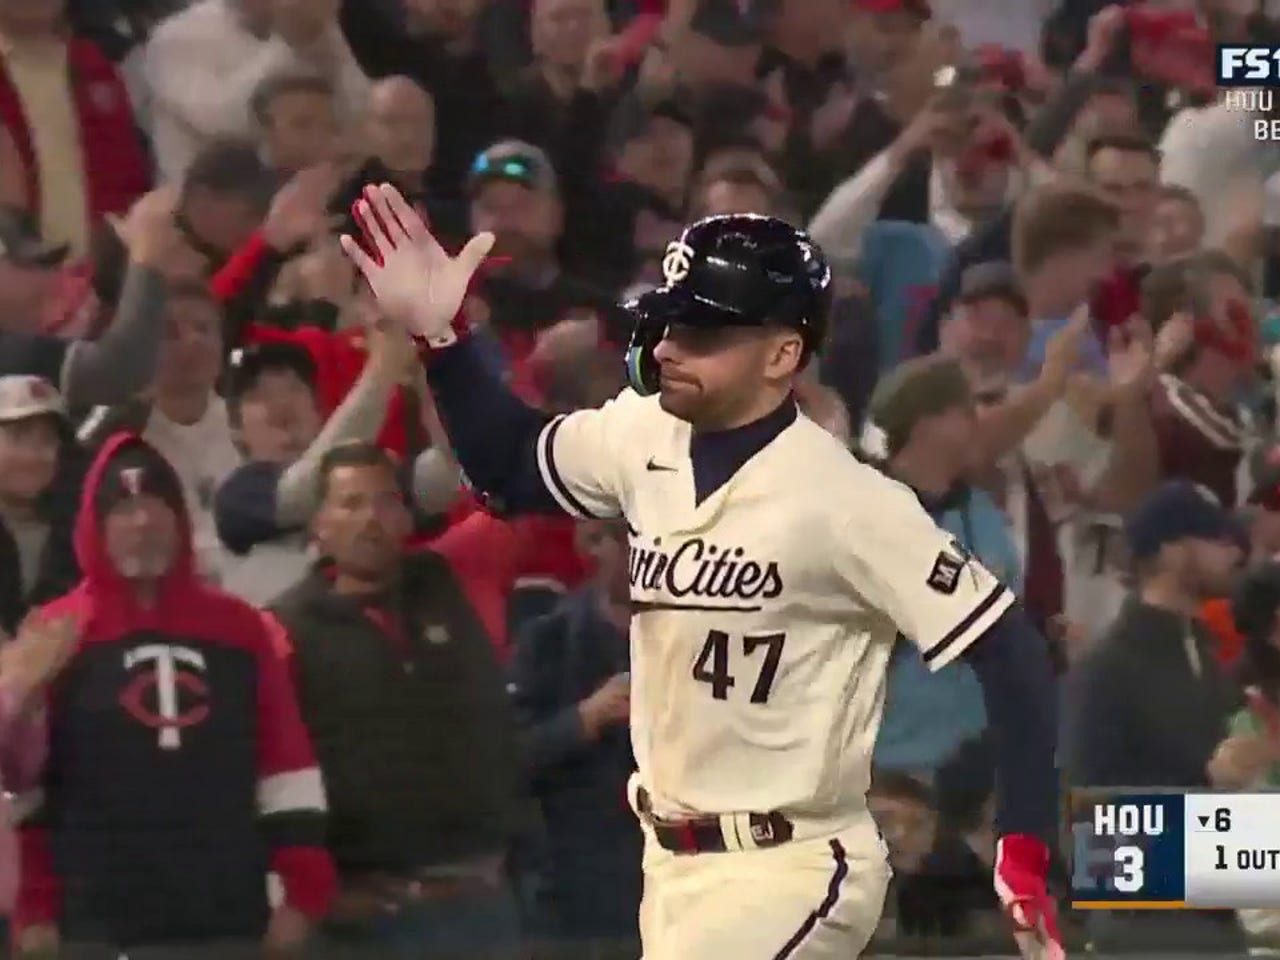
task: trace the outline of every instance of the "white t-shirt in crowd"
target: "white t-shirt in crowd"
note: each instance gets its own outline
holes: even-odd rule
[[[1105,472],[1112,453],[1112,444],[1090,428],[1067,401],[1058,401],[1024,441],[1023,453],[1051,520],[1057,525],[1059,554],[1063,572],[1063,614],[1093,637],[1114,619],[1128,590],[1117,558],[1124,539],[1119,517],[1081,508],[1080,494],[1094,488]]]
[[[216,490],[226,477],[242,463],[242,456],[235,446],[225,403],[220,397],[213,396],[202,419],[190,424],[177,424],[154,406],[143,434],[144,439],[158,449],[175,468],[182,482],[193,524],[195,553],[201,573],[215,582],[219,579],[225,562],[225,551],[217,535],[214,521],[213,500]]]

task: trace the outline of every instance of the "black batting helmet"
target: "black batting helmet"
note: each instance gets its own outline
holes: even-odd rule
[[[671,324],[708,328],[721,327],[778,325],[794,329],[802,335],[806,360],[822,343],[830,300],[831,272],[822,252],[805,233],[776,218],[745,214],[708,217],[687,227],[679,238],[668,245],[662,263],[665,284],[625,304],[636,322],[626,356],[627,375],[634,390],[645,395],[658,391],[659,371],[653,352]]]

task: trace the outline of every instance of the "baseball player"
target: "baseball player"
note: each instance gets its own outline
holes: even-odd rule
[[[936,669],[964,656],[980,677],[999,752],[997,891],[1010,912],[1025,956],[1063,956],[1045,880],[1057,816],[1054,691],[1047,648],[1009,592],[931,521],[910,490],[856,460],[836,439],[797,411],[791,387],[822,339],[831,275],[821,253],[806,236],[779,220],[754,216],[713,217],[690,226],[665,252],[665,285],[630,304],[637,325],[626,358],[632,386],[603,407],[551,418],[524,405],[495,380],[478,349],[452,327],[470,279],[493,245],[492,235],[475,236],[455,258],[445,253],[401,195],[386,185],[369,189],[355,208],[366,237],[342,240],[390,320],[404,323],[432,347],[427,376],[471,484],[509,511],[561,510],[578,517],[623,517],[630,531],[632,733],[637,766],[630,797],[646,834],[645,887],[640,924],[646,960],[812,960],[856,956],[875,931],[889,879],[886,853],[864,801],[891,649],[900,634]]]

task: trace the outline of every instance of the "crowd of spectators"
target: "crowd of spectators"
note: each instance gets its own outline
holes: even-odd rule
[[[1015,590],[1053,643],[1061,673],[1061,769],[1067,786],[1266,789],[1280,786],[1280,241],[1280,149],[1253,138],[1253,115],[1213,89],[1212,44],[1280,37],[1259,0],[0,0],[0,791],[0,915],[15,957],[284,957],[636,958],[641,836],[623,795],[630,772],[627,528],[555,517],[512,518],[469,492],[426,384],[423,349],[383,321],[336,241],[364,184],[394,182],[452,247],[483,230],[498,240],[458,319],[520,396],[557,412],[596,406],[623,388],[624,299],[661,283],[664,249],[693,217],[768,213],[807,228],[834,264],[837,290],[824,351],[797,397],[808,415],[914,491],[937,521]],[[882,937],[1009,944],[991,887],[993,773],[980,688],[964,665],[930,674],[905,642],[893,655],[870,800],[896,867]],[[1067,916],[1069,938],[1105,949],[1228,950],[1280,938],[1280,911]]]

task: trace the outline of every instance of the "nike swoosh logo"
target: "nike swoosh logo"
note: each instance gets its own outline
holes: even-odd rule
[[[653,472],[678,472],[677,468],[656,463],[654,459],[650,458],[646,465],[646,470]]]

